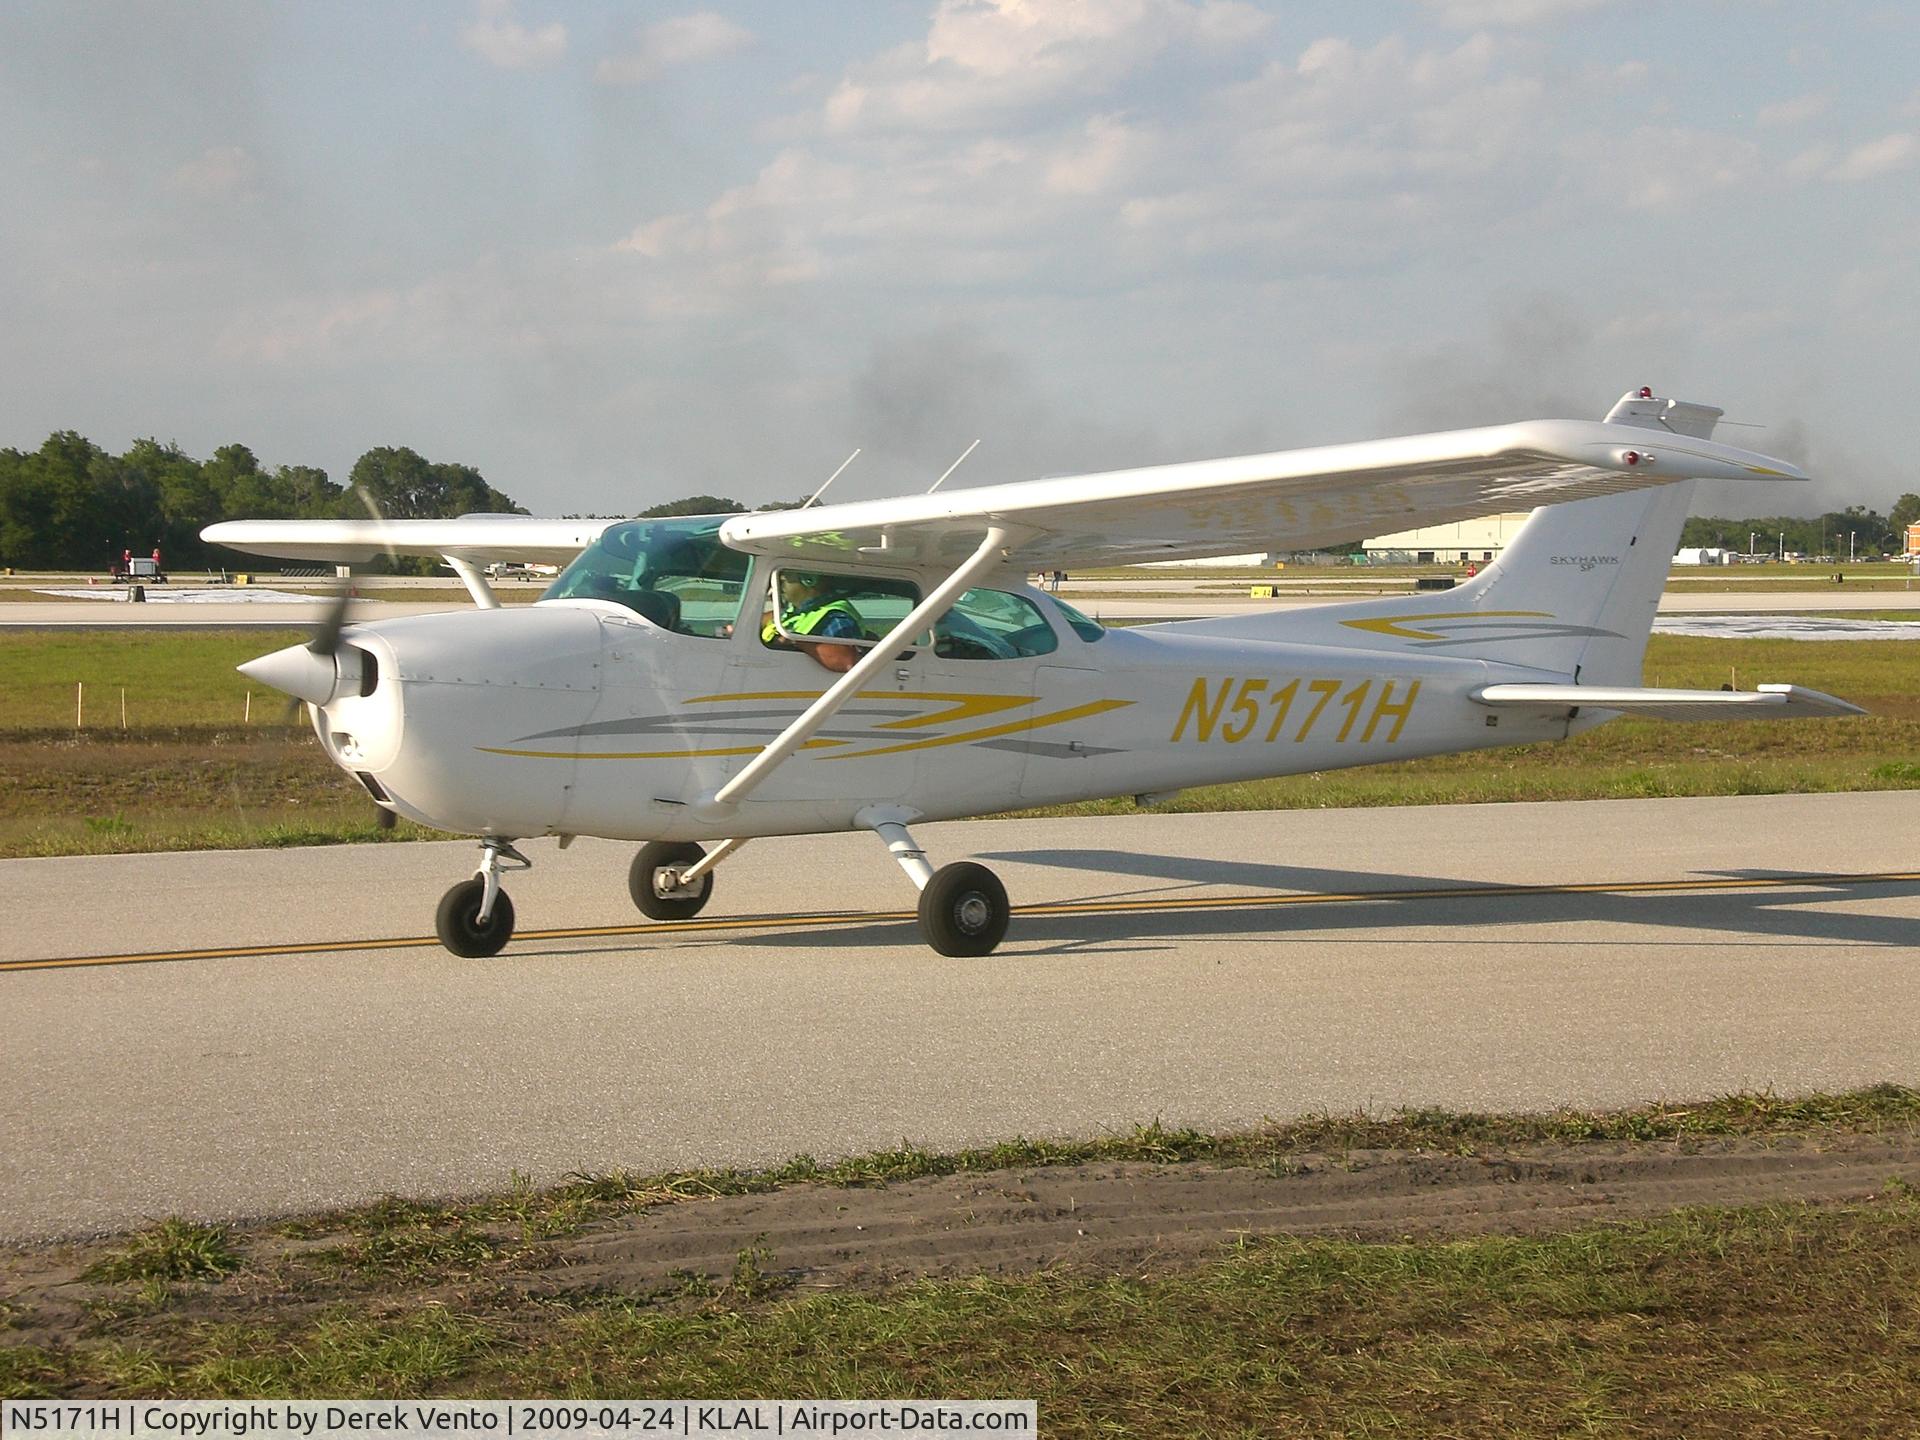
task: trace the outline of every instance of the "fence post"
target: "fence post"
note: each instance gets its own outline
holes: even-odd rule
[[[84,682],[76,681],[76,730],[83,728],[84,700]]]

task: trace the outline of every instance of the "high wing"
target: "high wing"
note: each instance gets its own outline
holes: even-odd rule
[[[1068,568],[1323,547],[1386,533],[1694,478],[1804,480],[1809,477],[1785,462],[1695,437],[1606,422],[1540,420],[1508,425],[1025,482],[908,497],[740,515],[725,522],[720,535],[727,545],[750,552],[822,562],[893,557],[909,563],[957,563],[973,549],[986,525],[1008,532],[1010,553],[1029,569]]]
[[[964,561],[990,526],[1006,534],[1006,549],[1028,569],[1067,568],[1322,547],[1385,533],[1696,478],[1807,480],[1789,463],[1688,435],[1608,422],[1539,420],[1516,424],[1024,482],[938,493],[734,516],[720,530],[723,542],[741,551],[831,563],[858,559],[948,566]],[[202,539],[252,553],[329,562],[360,562],[387,551],[477,565],[513,560],[566,565],[613,521],[472,514],[443,520],[224,521],[202,530]]]
[[[614,521],[605,519],[566,520],[514,515],[474,514],[451,519],[353,520],[242,520],[216,523],[201,530],[202,540],[255,554],[336,563],[364,562],[384,553],[440,557],[482,565],[502,561],[567,565]]]

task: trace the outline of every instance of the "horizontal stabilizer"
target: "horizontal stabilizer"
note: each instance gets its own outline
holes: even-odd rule
[[[1861,707],[1822,692],[1794,685],[1766,684],[1753,691],[1694,690],[1521,683],[1500,683],[1480,687],[1470,692],[1471,699],[1487,707],[1547,710],[1570,708],[1601,710],[1667,720],[1705,720],[1810,718],[1867,714]]]

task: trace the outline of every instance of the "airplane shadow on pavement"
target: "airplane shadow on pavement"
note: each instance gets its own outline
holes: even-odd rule
[[[1050,865],[1162,882],[1079,896],[1063,902],[1097,907],[1071,914],[1022,913],[1016,884],[1012,925],[999,953],[1037,947],[1050,951],[1136,950],[1148,942],[1242,938],[1310,943],[1368,931],[1382,941],[1489,946],[1544,943],[1538,933],[1514,933],[1513,927],[1601,927],[1546,942],[1571,949],[1616,946],[1738,949],[1749,963],[1756,949],[1778,944],[1885,947],[1920,952],[1920,882],[1758,870],[1708,871],[1677,878],[1751,880],[1768,888],[1754,890],[1569,892],[1439,876],[1398,875],[1107,851],[1040,851],[982,855],[981,860]],[[918,939],[911,922],[854,922],[808,929],[803,943],[812,946],[895,947]],[[1189,908],[1211,897],[1190,892],[1195,883],[1231,889],[1234,899],[1270,891],[1283,903]],[[791,932],[730,937],[728,944],[785,947],[796,942]],[[1875,910],[1821,908],[1841,902],[1875,903]],[[1105,900],[1128,908],[1105,913],[1096,908]]]

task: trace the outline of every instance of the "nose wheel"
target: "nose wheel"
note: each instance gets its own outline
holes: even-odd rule
[[[531,869],[531,862],[507,840],[489,836],[481,842],[482,858],[476,876],[453,886],[444,894],[436,913],[436,933],[443,944],[451,953],[464,958],[486,958],[499,954],[513,934],[515,915],[511,900],[500,886],[500,874],[504,864],[516,869]]]
[[[464,958],[488,958],[500,953],[512,935],[515,921],[513,903],[504,892],[497,893],[491,912],[483,919],[480,913],[485,894],[485,883],[478,877],[457,883],[444,894],[436,913],[436,928],[439,939],[450,952]]]

